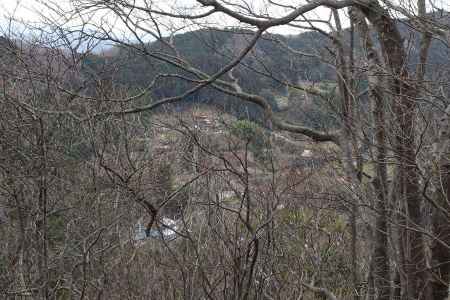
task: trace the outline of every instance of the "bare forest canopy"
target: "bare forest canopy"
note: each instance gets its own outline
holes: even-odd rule
[[[353,0],[271,1],[219,0],[174,1],[142,0],[70,0],[70,9],[57,1],[42,1],[41,21],[6,27],[0,40],[0,299],[14,300],[51,299],[149,299],[270,300],[274,299],[331,300],[445,300],[449,298],[450,260],[450,14],[430,0]],[[134,36],[129,40],[119,38],[109,25],[113,18]],[[280,26],[303,31],[299,35],[274,34]],[[98,45],[112,45],[98,52]],[[230,22],[219,27],[221,18]],[[312,18],[313,9],[322,15]],[[345,17],[351,27],[342,26]],[[18,18],[1,24],[13,24]]]

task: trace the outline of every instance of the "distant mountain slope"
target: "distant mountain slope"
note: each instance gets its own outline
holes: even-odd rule
[[[333,58],[329,51],[332,47],[327,37],[320,33],[309,31],[297,35],[289,36],[265,34],[234,72],[241,86],[247,91],[261,95],[268,99],[276,110],[290,106],[287,95],[289,90],[277,80],[288,80],[292,82],[321,82],[334,81],[336,75],[332,66]],[[154,57],[176,54],[160,41],[145,45],[145,50],[151,55],[146,55],[141,52],[138,45],[133,49],[114,46],[104,54],[90,54],[84,61],[84,72],[128,89],[136,89],[145,87],[159,74],[179,74],[189,78],[196,79],[193,75],[162,62]],[[174,35],[174,42],[179,53],[186,61],[207,74],[214,74],[230,61],[246,44],[253,32],[244,30],[236,31],[227,31],[216,29],[206,29]],[[223,107],[234,114],[258,117],[261,112],[254,105],[242,103],[208,87],[199,91],[178,105],[179,109],[190,103],[212,103]],[[450,64],[450,50],[442,41],[434,40],[430,48],[428,69],[430,78],[447,77]],[[165,79],[159,81],[152,93],[151,98],[156,99],[179,95],[194,85],[181,79]],[[399,20],[398,25],[408,47],[410,68],[414,68],[418,61],[419,43],[419,34],[405,21]],[[450,17],[448,13],[442,13],[438,21],[444,26],[450,26]],[[364,55],[359,47],[359,38],[355,35],[356,57]],[[1,39],[0,45],[11,45],[7,39]],[[348,42],[350,34],[347,29],[345,33]],[[295,51],[286,51],[285,44]],[[319,57],[323,58],[332,64],[324,63]],[[297,55],[303,53],[310,54],[306,56]],[[230,80],[227,74],[223,80]],[[146,101],[152,101],[149,97]]]
[[[317,32],[310,31],[293,36],[287,36],[267,34],[258,42],[255,48],[242,62],[248,67],[240,67],[236,73],[242,86],[254,93],[267,89],[282,91],[283,87],[272,80],[256,73],[250,69],[270,74],[279,79],[288,79],[294,82],[299,81],[317,81],[333,80],[334,76],[333,68],[321,62],[318,58],[297,55],[288,51],[275,40],[277,40],[300,52],[320,55],[332,61],[326,48],[331,46],[325,36]],[[248,31],[226,31],[215,29],[201,30],[175,35],[174,41],[179,53],[190,63],[201,70],[209,74],[215,73],[229,61],[244,46],[252,33]],[[112,52],[116,53],[113,57],[124,64],[119,70],[115,80],[120,83],[144,86],[159,72],[176,72],[177,70],[166,66],[152,58],[141,56],[130,50],[121,49]],[[418,61],[419,34],[406,22],[398,20],[398,26],[404,37],[410,51],[410,64],[414,65]],[[449,64],[449,49],[441,42],[435,40],[431,45],[429,62],[431,67],[436,67]],[[156,91],[157,96],[167,96],[177,94],[186,87],[183,83],[167,84]],[[160,43],[156,42],[147,45],[147,51],[157,55],[162,52],[173,55],[172,51]],[[440,22],[444,25],[450,25],[450,19],[449,15],[443,15]],[[356,49],[357,53],[361,53],[360,49]]]
[[[276,96],[286,96],[287,89],[276,80],[288,80],[293,82],[304,81],[313,81],[317,82],[333,79],[333,70],[329,65],[321,64],[318,58],[304,57],[288,52],[277,40],[297,50],[319,55],[327,55],[327,51],[324,47],[327,42],[323,35],[313,32],[308,32],[298,36],[264,35],[253,50],[243,61],[242,65],[236,68],[234,75],[239,80],[239,84],[247,91],[265,96],[273,105],[274,110],[278,109]],[[118,46],[108,53],[114,54],[106,56],[92,55],[86,63],[89,67],[115,83],[128,87],[146,87],[159,73],[170,74],[179,73],[184,76],[194,79],[193,75],[159,61],[152,56],[174,55],[171,49],[159,42],[147,44],[146,49],[150,55],[144,55],[137,50],[132,50]],[[190,64],[208,74],[213,74],[221,69],[225,65],[247,44],[247,40],[251,37],[252,32],[246,31],[200,30],[174,36],[174,42],[180,55]],[[242,103],[210,88],[205,88],[191,96],[187,101],[204,102],[216,104],[237,115],[242,114],[256,117],[260,112],[254,105]],[[194,84],[178,79],[165,79],[161,81],[151,95],[155,98],[169,97],[179,95]],[[223,80],[230,80],[229,75],[224,75]]]
[[[264,35],[243,61],[242,65],[235,69],[234,76],[239,79],[240,85],[247,91],[265,96],[272,103],[275,110],[279,109],[277,98],[287,97],[287,88],[277,81],[287,79],[292,82],[316,82],[333,81],[336,75],[332,66],[322,61],[317,57],[321,57],[333,64],[333,59],[329,49],[333,49],[327,37],[320,33],[311,31],[292,36],[287,36],[268,34]],[[214,74],[230,61],[247,43],[253,32],[248,31],[227,31],[216,29],[206,29],[176,35],[173,40],[179,53],[187,62],[208,74]],[[104,74],[110,77],[114,82],[125,86],[144,87],[159,73],[179,73],[184,76],[195,79],[193,75],[163,63],[148,55],[142,55],[138,51],[117,47],[110,52],[115,54],[106,58],[99,56],[92,59],[105,70]],[[238,114],[246,113],[252,115],[258,114],[258,109],[251,105],[245,105],[210,88],[206,88],[189,97],[188,101],[213,103],[223,106],[227,109]],[[450,50],[445,44],[438,40],[434,40],[430,48],[428,69],[430,78],[447,75],[450,64]],[[420,34],[416,31],[405,21],[399,20],[398,25],[409,51],[409,67],[413,69],[418,60]],[[165,79],[159,83],[152,96],[158,98],[178,95],[194,85],[188,82],[178,79]],[[175,55],[171,49],[159,42],[147,44],[145,49],[153,56],[170,55]],[[448,26],[450,22],[449,14],[441,14],[440,23],[444,26]],[[359,37],[355,34],[356,57],[364,55],[359,47]],[[297,51],[313,55],[303,56],[286,50],[285,45]],[[111,70],[104,66],[105,61],[115,69]],[[350,35],[348,29],[345,33],[348,42]],[[224,80],[229,80],[229,76],[224,76]]]

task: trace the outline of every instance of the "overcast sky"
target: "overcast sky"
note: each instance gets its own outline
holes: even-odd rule
[[[9,17],[13,16],[19,22],[14,25],[15,30],[23,28],[19,23],[22,22],[29,25],[41,22],[43,18],[47,18],[53,22],[62,23],[69,27],[78,24],[80,19],[69,18],[70,14],[65,14],[59,16],[46,6],[56,7],[55,3],[70,12],[70,0],[0,0],[0,21],[1,31],[5,32],[9,24],[7,21]],[[198,13],[206,10],[200,7],[195,0],[153,0],[153,9],[168,11],[174,13]],[[102,23],[102,27],[111,27],[118,38],[127,36],[126,26],[121,22],[117,20],[111,12],[104,11],[96,13],[94,17],[90,19],[90,22],[97,25]],[[227,2],[250,5],[253,11],[263,14],[268,14],[272,16],[281,16],[286,14],[288,10],[268,5],[268,0],[230,0]],[[197,28],[190,22],[165,18],[161,18],[157,21],[162,25],[161,30],[169,32],[176,28],[183,28],[180,32]],[[238,25],[235,21],[226,16],[219,14],[215,14],[204,21],[207,22],[212,26],[229,26]],[[331,16],[329,10],[325,8],[319,8],[308,14],[308,18],[326,20]],[[284,27],[278,27],[271,30],[273,32],[285,34],[297,34],[301,31],[286,26]],[[443,8],[450,11],[450,0],[428,0],[436,7]],[[306,0],[277,0],[278,3],[282,3],[288,5],[299,5]],[[345,10],[341,10],[344,26],[348,26],[348,21],[345,16]],[[149,26],[148,29],[154,30],[152,23],[143,21],[140,25],[145,26]],[[408,0],[393,0],[397,2],[405,4]],[[73,20],[69,22],[65,22],[64,17]],[[141,0],[136,0],[136,3],[143,5]],[[84,15],[85,22],[88,17]],[[134,19],[139,18],[137,14]]]
[[[52,13],[43,3],[51,6],[52,0],[24,0],[20,1],[12,0],[0,0],[0,18],[3,19],[1,23],[4,28],[5,20],[11,16],[18,20],[26,23],[33,22],[38,22],[42,20],[42,17],[48,17],[57,20],[56,14]],[[192,12],[193,7],[197,13],[202,10],[195,0],[156,0],[154,8],[166,11],[183,13]],[[263,14],[268,13],[272,16],[281,16],[286,14],[287,10],[271,5],[267,5],[268,0],[254,0],[244,2],[250,5],[255,12]],[[206,20],[211,24],[217,26],[232,26],[238,24],[233,20],[220,14],[214,14],[214,16]],[[122,31],[125,27],[121,22],[117,22],[115,18],[111,14],[99,13],[96,17],[96,22],[105,21],[115,26],[117,31]],[[319,8],[309,14],[308,16],[315,19],[325,19],[329,18],[329,9]],[[285,34],[297,34],[299,30],[286,27],[273,28],[272,31]],[[69,0],[55,0],[54,2],[66,8],[70,8]],[[296,2],[299,4],[304,3],[304,0],[299,0],[295,1],[289,0],[277,0],[281,3],[292,5]],[[168,26],[181,26],[181,24],[174,23],[174,20],[160,21]],[[241,0],[234,0],[233,3],[245,3]]]

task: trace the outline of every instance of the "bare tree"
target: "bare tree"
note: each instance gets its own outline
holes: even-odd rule
[[[176,202],[182,192],[190,195],[179,214],[186,230],[177,233],[184,241],[174,247],[163,240],[154,250],[167,264],[167,279],[160,280],[182,294],[169,295],[162,285],[156,289],[167,298],[254,299],[303,298],[307,290],[325,298],[384,299],[447,299],[450,274],[449,263],[447,113],[448,83],[445,76],[436,79],[440,71],[431,54],[436,45],[449,46],[448,12],[439,11],[434,2],[421,0],[402,3],[386,0],[318,0],[293,4],[282,1],[236,1],[198,0],[184,5],[154,1],[101,1],[79,0],[71,2],[71,11],[51,2],[44,5],[51,14],[43,16],[44,28],[57,28],[52,34],[68,51],[64,52],[56,45],[33,58],[59,57],[60,62],[48,62],[46,73],[15,54],[17,61],[7,66],[21,66],[20,75],[5,67],[2,99],[9,110],[26,112],[3,121],[10,136],[21,136],[23,126],[37,128],[32,142],[21,141],[1,151],[20,150],[31,144],[37,166],[24,167],[36,172],[27,184],[34,187],[37,202],[28,201],[19,190],[20,175],[6,170],[3,174],[8,202],[15,202],[21,230],[17,244],[20,289],[28,290],[27,285],[39,286],[39,296],[49,298],[51,288],[48,225],[53,158],[56,143],[51,133],[59,117],[79,125],[92,152],[89,161],[94,192],[85,194],[95,198],[101,192],[97,180],[105,180],[117,196],[127,198],[126,204],[141,206],[146,213],[147,231],[166,226],[160,219],[180,209]],[[222,145],[195,124],[174,118],[176,109],[165,113],[166,122],[155,127],[169,129],[187,148],[161,162],[161,156],[147,156],[135,150],[134,136],[144,135],[149,129],[142,125],[171,105],[178,105],[186,99],[201,98],[204,91],[238,106],[242,113],[250,104],[259,109],[259,125],[234,120],[226,123],[220,134]],[[263,93],[252,87],[251,76],[285,88],[288,101],[298,97],[325,103],[337,121],[334,127],[306,126],[304,120],[294,119],[271,103],[272,92]],[[74,273],[75,290],[82,298],[95,293],[89,282],[98,275],[88,270],[93,249],[104,242],[103,234],[113,228],[104,222],[92,222],[96,235],[82,229],[80,274]],[[324,147],[319,166],[306,175],[308,167],[286,173],[283,169],[289,155],[302,157],[299,150],[310,142],[315,150]],[[307,52],[271,31],[281,28],[315,31],[324,41],[320,49],[313,43]],[[128,88],[114,76],[129,66],[137,56],[148,62],[144,84],[137,88]],[[312,60],[332,71],[327,82],[301,79],[295,59]],[[201,42],[194,47],[209,49],[216,59],[213,68],[183,52],[182,33],[190,34]],[[94,41],[115,43],[118,59],[110,64],[86,65],[97,57],[88,49]],[[264,56],[265,42],[290,59],[291,70],[284,74]],[[38,279],[24,279],[23,270],[26,247],[38,253]],[[25,246],[27,223],[34,222],[36,238],[33,246]],[[205,37],[205,31],[231,34],[232,43]],[[290,225],[298,230],[300,237],[287,237],[281,229]],[[173,188],[169,175],[172,171],[185,181]],[[284,253],[298,263],[298,268],[275,256]],[[33,221],[26,214],[27,200],[36,212]],[[231,203],[222,200],[224,191],[235,193]],[[176,271],[183,276],[181,282],[169,282]],[[342,229],[337,221],[344,216],[349,228]],[[136,286],[142,298],[149,295],[149,290]],[[134,271],[144,275],[147,268],[133,265]],[[444,116],[438,125],[431,117],[436,114]],[[115,27],[109,18],[98,19],[104,13],[115,18]],[[108,258],[126,259],[123,251]],[[189,163],[181,163],[172,164],[179,155]],[[14,170],[13,163],[6,160],[4,169]],[[343,266],[340,274],[331,276],[339,264]],[[23,86],[31,91],[23,101]],[[171,261],[159,254],[168,250]],[[315,10],[326,16],[314,19]],[[71,22],[82,22],[78,27],[67,26]],[[430,170],[433,154],[436,171]],[[161,134],[148,139],[156,143]],[[341,24],[350,20],[350,30]],[[157,273],[150,273],[152,279],[159,280]],[[337,159],[330,162],[333,150]],[[77,78],[70,83],[69,74]],[[322,184],[307,180],[308,176]],[[5,134],[4,141],[13,139]],[[348,251],[350,260],[343,259]],[[54,67],[66,67],[56,72]],[[433,225],[428,214],[433,213]]]

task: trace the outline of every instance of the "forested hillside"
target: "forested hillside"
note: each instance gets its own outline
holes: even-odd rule
[[[233,75],[239,79],[239,83],[245,90],[265,97],[275,111],[284,110],[288,102],[283,100],[293,93],[299,98],[295,88],[287,88],[286,82],[318,84],[335,82],[336,74],[333,67],[334,59],[330,50],[333,46],[329,39],[322,32],[309,31],[296,35],[265,34],[258,41],[250,54],[243,59],[240,65],[235,68]],[[138,43],[130,47],[112,46],[101,54],[88,57],[86,63],[88,72],[95,72],[117,84],[130,88],[145,88],[159,73],[179,73],[187,76],[187,72],[173,65],[162,62],[157,57],[147,56]],[[226,30],[218,28],[210,28],[174,35],[173,42],[179,54],[190,64],[208,74],[214,74],[237,53],[253,33],[245,30]],[[185,102],[174,104],[180,108],[197,103],[207,103],[216,105],[235,115],[242,117],[250,117],[255,120],[260,119],[261,112],[258,106],[244,104],[212,88],[205,88],[187,97]],[[415,27],[406,20],[396,20],[399,30],[404,39],[409,52],[408,65],[413,70],[419,61],[420,36]],[[447,76],[450,51],[443,41],[435,40],[430,44],[428,65],[435,71],[430,75]],[[183,80],[169,79],[161,83],[150,94],[155,98],[176,96],[194,85]],[[327,108],[320,104],[308,109],[309,121],[305,115],[293,116],[293,120],[300,119],[310,126],[320,127],[320,122],[329,122],[324,115],[328,115]],[[143,45],[149,52],[174,53],[164,43],[156,41]],[[440,23],[448,26],[450,18],[446,13],[436,12],[436,18]],[[343,33],[345,41],[349,44],[350,36],[349,28],[345,28]],[[355,49],[356,55],[363,55],[364,50],[358,42]],[[363,81],[361,90],[368,86]],[[224,75],[225,80],[231,80],[228,76]],[[358,66],[363,70],[366,66]],[[297,53],[308,54],[303,56]],[[292,106],[299,105],[294,102]]]

